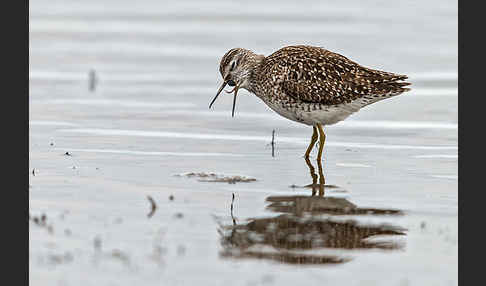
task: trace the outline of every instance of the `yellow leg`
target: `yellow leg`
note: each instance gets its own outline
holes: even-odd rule
[[[325,135],[321,124],[317,124],[317,126],[319,133],[319,147],[317,159],[318,162],[321,162],[323,149],[325,141],[326,136]]]
[[[314,145],[318,138],[318,132],[316,127],[314,125],[313,128],[313,134],[311,138],[311,141],[305,153],[305,154],[304,158],[308,159],[309,157],[309,155]]]
[[[322,154],[326,136],[325,135],[321,124],[317,124],[317,126],[319,133],[319,149],[317,159],[318,167],[320,175],[319,182],[320,180],[320,195],[323,195],[323,190],[325,182],[325,179],[322,170]]]

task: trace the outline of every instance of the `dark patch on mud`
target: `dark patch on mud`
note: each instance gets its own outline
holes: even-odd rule
[[[203,173],[205,172],[198,173],[190,172],[192,173],[188,173],[177,175],[175,176],[181,176],[189,178],[199,178],[198,181],[203,182],[220,182],[232,184],[243,182],[243,183],[252,182],[257,181],[255,180],[257,179],[243,176],[228,176],[219,174],[211,173]]]

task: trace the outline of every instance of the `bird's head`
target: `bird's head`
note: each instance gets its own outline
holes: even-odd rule
[[[226,91],[229,93],[234,93],[233,109],[232,116],[234,116],[234,112],[237,92],[241,88],[248,89],[250,84],[250,79],[254,69],[261,61],[265,57],[262,55],[258,55],[249,50],[241,48],[233,48],[226,53],[221,60],[219,69],[223,79],[223,82],[214,98],[209,106],[210,108],[226,85],[233,87],[232,91]]]

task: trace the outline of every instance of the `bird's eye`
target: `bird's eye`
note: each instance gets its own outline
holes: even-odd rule
[[[236,61],[233,61],[230,68],[230,71],[234,71],[232,70],[234,69],[236,65]]]

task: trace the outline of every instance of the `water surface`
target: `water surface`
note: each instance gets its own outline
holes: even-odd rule
[[[32,285],[243,285],[457,285],[458,222],[457,53],[457,3],[453,1],[290,1],[178,1],[94,1],[38,0],[30,3],[29,52],[30,185],[29,278]],[[328,48],[366,66],[409,75],[413,91],[366,107],[341,123],[325,128],[327,136],[322,169],[328,186],[323,194],[305,186],[317,182],[302,156],[312,132],[311,128],[283,119],[246,91],[241,91],[234,119],[231,115],[232,96],[221,96],[211,111],[208,106],[222,80],[218,70],[220,57],[232,47],[244,47],[266,55],[288,44],[309,44]],[[177,174],[212,173],[228,178],[241,177],[257,179],[250,182],[204,182]],[[89,92],[89,70],[96,70],[96,91]],[[150,218],[151,203],[146,196],[150,196],[157,206]],[[274,157],[270,143],[275,129]],[[315,164],[315,150],[310,161]],[[43,213],[46,221],[38,223]]]

